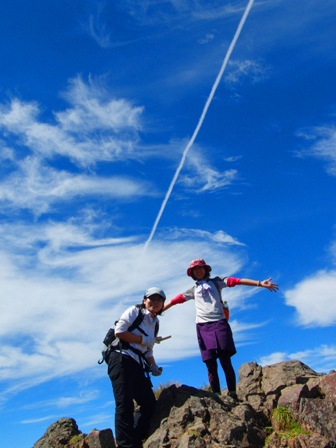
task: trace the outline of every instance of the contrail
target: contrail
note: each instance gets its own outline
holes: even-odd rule
[[[191,138],[183,152],[180,163],[174,175],[166,194],[149,236],[144,246],[145,252],[153,238],[160,220],[170,196],[174,186],[181,171],[188,153],[196,138],[202,125],[217,88],[227,65],[234,48],[253,4],[255,0],[249,0],[249,1],[227,52],[219,72],[212,88],[209,96],[204,107],[200,118]]]

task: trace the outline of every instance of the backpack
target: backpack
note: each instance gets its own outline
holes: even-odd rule
[[[108,364],[110,353],[115,350],[130,349],[136,353],[140,356],[140,352],[132,347],[128,342],[121,340],[115,336],[115,332],[114,328],[110,328],[107,333],[103,341],[102,358],[98,360],[98,364],[102,364],[104,361]],[[133,332],[132,331],[137,328],[140,332],[146,336],[148,336],[146,332],[140,328],[140,326],[144,318],[144,315],[142,311],[142,305],[135,305],[138,309],[138,314],[136,318],[130,326],[127,331]],[[159,329],[158,322],[155,323],[154,337],[155,335],[156,337]],[[117,324],[118,320],[114,322],[114,326]]]

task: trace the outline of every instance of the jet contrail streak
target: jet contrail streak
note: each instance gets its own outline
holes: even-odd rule
[[[189,150],[193,144],[197,136],[202,125],[217,88],[227,65],[234,48],[250,11],[255,0],[249,0],[249,1],[227,52],[221,67],[202,112],[201,116],[190,140],[184,150],[182,156],[180,163],[174,175],[166,194],[149,236],[144,246],[144,250],[146,250],[153,238],[162,215],[178,177],[182,169]]]

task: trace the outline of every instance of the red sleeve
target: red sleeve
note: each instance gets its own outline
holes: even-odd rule
[[[227,279],[226,277],[226,282],[228,287],[233,287],[240,284],[241,279],[239,278],[232,277],[228,277]]]
[[[184,298],[183,294],[179,294],[170,300],[170,304],[173,305],[180,304],[186,302],[185,298]]]

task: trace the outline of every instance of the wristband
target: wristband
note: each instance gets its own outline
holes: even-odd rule
[[[181,304],[185,302],[186,301],[183,294],[178,294],[177,296],[172,299],[171,298],[170,304],[172,305]]]

